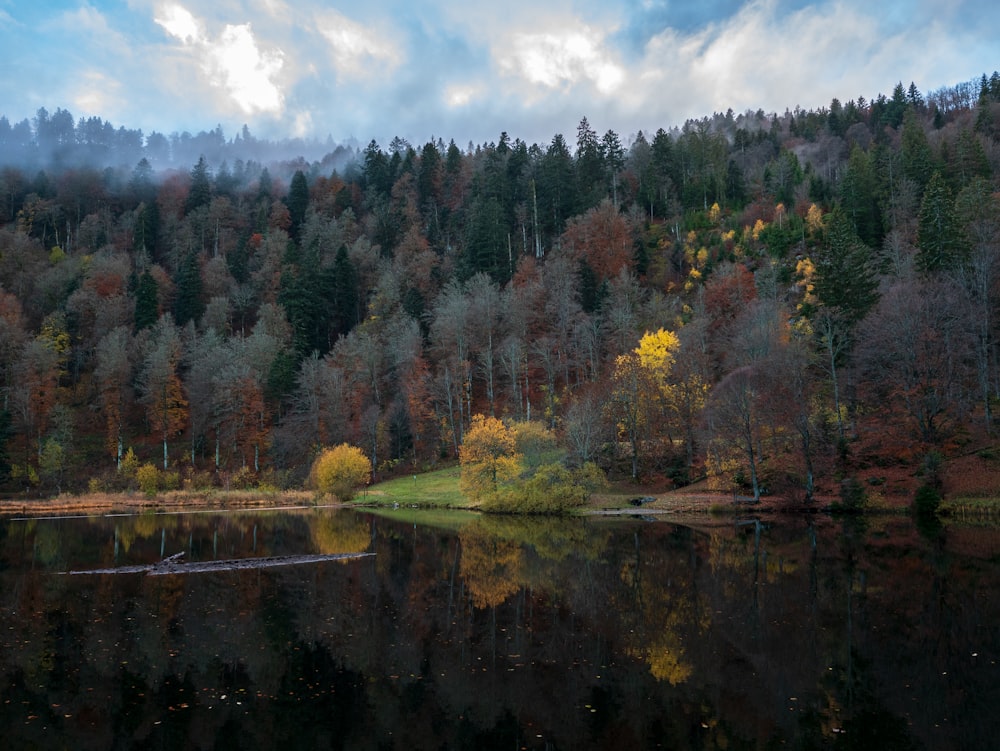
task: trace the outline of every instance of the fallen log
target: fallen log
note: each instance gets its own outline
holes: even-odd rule
[[[373,556],[373,552],[353,553],[294,555],[190,562],[182,562],[184,553],[174,554],[152,564],[118,566],[109,568],[67,571],[58,573],[64,575],[89,575],[112,574],[143,573],[150,576],[156,576],[241,570],[250,570],[342,560]]]

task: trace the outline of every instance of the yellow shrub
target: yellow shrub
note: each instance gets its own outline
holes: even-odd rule
[[[139,488],[146,496],[151,497],[155,496],[158,490],[159,482],[159,472],[154,464],[146,463],[139,467],[136,473],[136,478]]]
[[[347,501],[354,497],[357,490],[367,484],[371,476],[371,463],[367,456],[358,448],[345,443],[322,451],[313,464],[310,476],[313,487],[321,493],[334,495],[341,501]]]

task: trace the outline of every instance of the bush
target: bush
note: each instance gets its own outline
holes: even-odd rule
[[[147,463],[140,466],[136,471],[136,479],[140,490],[148,497],[154,497],[157,493],[159,485],[159,472],[153,463]]]
[[[139,461],[133,449],[129,447],[123,456],[118,470],[121,475],[127,478],[134,478],[139,468]]]
[[[332,494],[342,501],[350,501],[358,489],[365,486],[370,479],[372,468],[370,459],[358,448],[345,443],[323,450],[312,465],[310,476],[312,486],[322,494]]]
[[[257,484],[257,480],[254,471],[247,466],[242,466],[231,476],[231,487],[237,490],[252,490]]]
[[[529,477],[510,484],[487,497],[481,506],[484,511],[499,513],[560,514],[581,506],[586,502],[590,494],[605,484],[604,476],[596,466],[589,463],[579,470],[571,471],[559,463],[542,465]]]

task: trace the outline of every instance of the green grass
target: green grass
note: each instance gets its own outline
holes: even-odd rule
[[[413,475],[409,475],[373,485],[364,493],[360,494],[355,498],[356,502],[371,505],[391,506],[395,505],[406,506],[453,508],[472,508],[471,503],[459,490],[460,467],[452,466],[444,469]]]

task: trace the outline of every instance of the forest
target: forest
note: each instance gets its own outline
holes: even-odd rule
[[[220,128],[198,134],[148,135],[60,109],[14,123],[0,116],[0,486],[8,496],[123,489],[139,463],[157,466],[163,487],[300,487],[321,448],[349,442],[370,457],[376,480],[453,463],[476,416],[542,424],[559,438],[569,468],[594,463],[613,480],[664,489],[704,480],[716,491],[805,502],[822,495],[856,501],[869,493],[978,492],[976,487],[943,487],[946,470],[969,457],[1000,461],[994,414],[1000,395],[1000,73],[930,92],[899,83],[892,92],[808,111],[718,113],[653,133],[599,134],[584,116],[572,141],[557,133],[548,144],[529,144],[504,132],[494,142],[461,146],[438,138],[416,146],[398,137],[386,146],[256,140],[247,127],[228,141]]]

